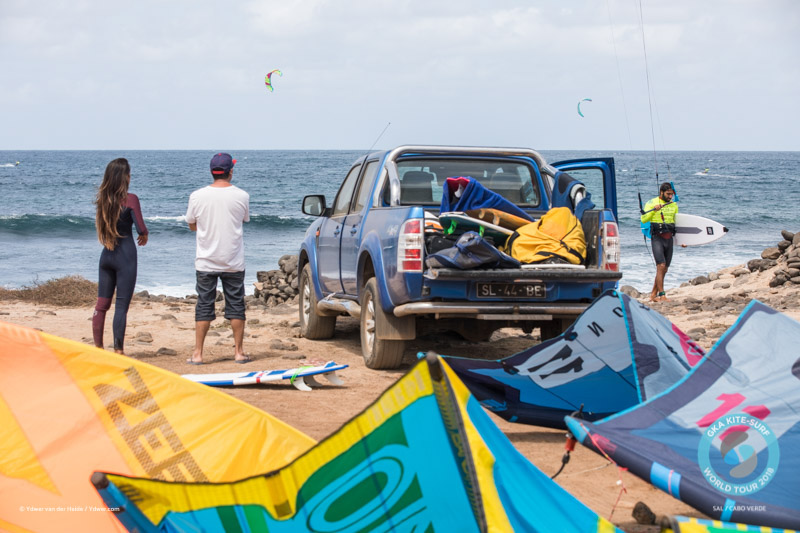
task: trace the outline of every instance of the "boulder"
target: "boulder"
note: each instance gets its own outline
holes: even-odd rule
[[[790,232],[786,230],[781,230],[781,234],[784,240],[792,241],[794,237],[794,233]]]
[[[635,288],[629,285],[625,285],[620,288],[620,292],[621,292],[632,298],[637,298],[641,297],[641,293]]]
[[[704,276],[699,276],[689,281],[691,282],[688,282],[693,285],[707,284],[710,281],[708,277]]]
[[[800,232],[798,232],[793,235],[792,242],[793,245],[800,245]]]
[[[781,240],[783,241],[778,242],[777,247],[782,251],[786,250],[788,248],[793,244],[790,240]]]
[[[746,275],[750,273],[750,270],[747,268],[738,268],[734,270],[733,269],[732,273],[734,276],[739,277],[743,275]]]
[[[778,259],[781,255],[781,250],[777,247],[770,247],[763,250],[761,256],[764,259]]]

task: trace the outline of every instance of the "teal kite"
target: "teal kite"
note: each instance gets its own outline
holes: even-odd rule
[[[586,101],[591,102],[592,102],[592,99],[588,98],[584,98],[578,102],[577,107],[578,114],[582,117],[584,117],[584,115],[581,110],[581,103]]]
[[[267,88],[272,93],[273,89],[271,78],[274,73],[276,73],[280,76],[282,77],[282,73],[280,70],[276,69],[266,74],[265,79],[265,84]]]

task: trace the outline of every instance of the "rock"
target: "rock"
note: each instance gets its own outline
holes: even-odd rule
[[[693,334],[695,333],[704,334],[706,333],[706,329],[703,327],[697,327],[687,331],[688,334]]]
[[[37,310],[35,314],[38,316],[41,315],[56,316],[56,313],[52,311],[48,310]]]
[[[781,234],[784,239],[790,241],[792,241],[794,237],[794,233],[790,232],[786,230],[781,230]]]
[[[738,268],[734,270],[733,269],[732,274],[737,277],[749,274],[751,271],[747,268]]]
[[[177,355],[177,351],[173,349],[164,347],[162,347],[157,350],[156,355],[157,356],[173,356]]]
[[[709,283],[709,278],[705,276],[699,276],[689,281],[691,282],[688,282],[692,285],[696,285],[705,284]]]
[[[636,289],[632,286],[629,285],[625,285],[620,288],[620,292],[629,296],[632,298],[637,298],[641,297],[641,293]]]
[[[223,298],[223,294],[221,291],[217,290],[216,299],[215,297],[215,302],[218,302],[223,301],[224,297]]]
[[[761,257],[764,259],[778,259],[781,255],[781,250],[777,247],[770,247],[762,250]]]
[[[735,287],[743,285],[749,282],[750,280],[750,276],[740,276],[733,282],[733,286]]]
[[[148,332],[138,332],[134,337],[133,339],[137,342],[142,343],[152,343],[153,339],[152,335]]]
[[[719,273],[715,272],[711,272],[708,276],[709,281],[715,281],[719,279]]]
[[[786,272],[789,278],[792,278],[797,276],[800,275],[800,268],[789,268]]]
[[[270,344],[270,349],[285,351],[297,351],[298,347],[294,344],[290,343],[286,343],[278,339],[274,339]]]
[[[754,272],[758,270],[763,270],[763,266],[768,262],[768,260],[762,259],[753,259],[747,262],[747,268],[750,272]]]
[[[176,321],[178,320],[177,317],[171,314],[162,314],[159,316],[163,319],[161,320],[169,320]]]
[[[794,245],[800,245],[800,232],[793,234],[792,243]]]
[[[282,358],[292,360],[302,360],[308,357],[305,354],[293,353],[290,354],[284,354],[283,353]]]
[[[783,241],[778,242],[777,247],[782,251],[784,251],[792,245],[791,241],[787,240],[783,240]]]
[[[251,319],[246,321],[246,324],[251,326],[260,324],[260,320],[258,319]]]
[[[136,292],[136,296],[143,299],[148,299],[150,296],[149,292],[145,290],[138,292],[137,294]]]
[[[731,283],[724,282],[720,282],[713,285],[714,290],[715,289],[726,289],[731,287]]]
[[[655,524],[656,516],[650,508],[643,502],[639,501],[635,505],[632,512],[632,517],[636,520],[638,524],[649,525]]]
[[[788,281],[788,275],[784,273],[778,273],[769,283],[769,287],[777,287],[782,285]]]
[[[702,301],[698,299],[691,296],[687,296],[684,300],[685,303],[688,304],[700,304],[701,302]]]
[[[793,277],[788,280],[791,282],[791,283],[800,285],[800,276],[796,276],[798,277]]]

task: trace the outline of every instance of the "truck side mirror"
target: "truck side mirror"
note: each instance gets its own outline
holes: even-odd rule
[[[308,195],[303,198],[302,207],[302,212],[307,215],[316,216],[320,216],[324,214],[326,209],[326,201],[324,195]]]

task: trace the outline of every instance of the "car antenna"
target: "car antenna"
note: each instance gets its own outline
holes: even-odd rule
[[[380,139],[391,124],[391,122],[387,122],[387,124],[381,132],[367,151],[364,157],[362,158],[366,159],[366,158]]]

